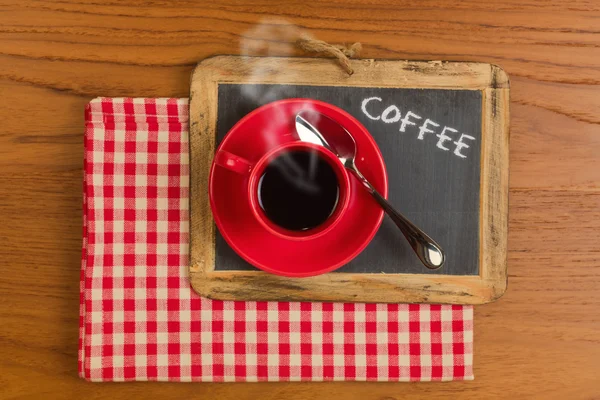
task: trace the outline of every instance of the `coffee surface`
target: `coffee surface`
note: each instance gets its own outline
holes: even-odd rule
[[[260,206],[271,221],[285,229],[297,231],[307,230],[318,226],[325,222],[335,209],[339,195],[339,187],[337,177],[331,165],[316,152],[300,151],[296,150],[281,154],[271,161],[261,176],[258,187],[258,197]]]

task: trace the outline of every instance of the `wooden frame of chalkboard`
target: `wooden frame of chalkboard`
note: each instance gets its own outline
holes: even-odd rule
[[[505,293],[507,282],[508,175],[509,123],[509,80],[504,71],[495,65],[465,62],[428,62],[381,60],[351,60],[355,73],[350,76],[335,66],[332,60],[311,58],[217,56],[200,62],[192,75],[190,95],[190,163],[191,167],[190,226],[190,261],[189,274],[192,287],[202,296],[214,299],[231,300],[254,300],[439,303],[462,304],[480,304],[493,301]],[[479,275],[382,274],[378,273],[333,273],[307,278],[288,278],[253,270],[215,270],[215,246],[216,230],[211,211],[207,192],[209,172],[215,150],[218,106],[218,89],[220,84],[275,84],[380,88],[455,89],[478,90],[482,93],[480,180],[479,239]]]

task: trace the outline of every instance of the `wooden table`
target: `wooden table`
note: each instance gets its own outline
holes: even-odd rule
[[[230,399],[297,399],[313,397],[354,399],[445,398],[504,398],[583,399],[600,398],[600,66],[600,4],[587,0],[537,2],[533,0],[444,2],[433,0],[395,2],[378,0],[296,2],[287,6],[265,0],[247,3],[214,0],[202,6],[192,1],[165,2],[78,0],[3,0],[0,5],[0,347],[0,398],[70,398],[105,399],[156,397]],[[362,41],[366,58],[377,58],[485,61],[501,65],[510,74],[512,84],[509,287],[501,301],[475,308],[475,381],[437,384],[354,383],[254,384],[91,384],[77,378],[77,346],[81,220],[83,108],[93,96],[188,96],[189,73],[197,61],[214,54],[238,54],[240,39],[262,33],[251,31],[257,22],[270,17],[285,19],[332,43]],[[277,54],[285,51],[285,46],[273,37],[270,46]]]

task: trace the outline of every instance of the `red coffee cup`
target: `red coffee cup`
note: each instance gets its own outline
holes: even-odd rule
[[[246,198],[253,215],[262,226],[273,234],[285,239],[296,240],[304,240],[313,239],[329,232],[338,223],[348,206],[350,194],[349,174],[336,156],[329,149],[310,143],[296,141],[282,144],[265,153],[255,164],[239,156],[227,151],[219,149],[214,158],[214,164],[220,167],[228,169],[245,177],[246,193]],[[328,218],[321,224],[313,228],[305,230],[290,230],[278,225],[269,219],[260,205],[259,196],[259,181],[265,170],[271,161],[282,155],[295,151],[304,151],[314,153],[331,166],[337,178],[338,191],[338,199],[334,209]]]
[[[383,219],[383,211],[356,179],[348,174],[339,161],[330,151],[317,145],[300,142],[295,130],[295,117],[297,113],[308,109],[320,112],[342,124],[355,138],[359,152],[356,162],[360,170],[383,195],[387,195],[387,177],[383,158],[374,140],[364,126],[347,112],[333,105],[310,99],[284,99],[259,107],[239,120],[221,141],[215,154],[209,175],[208,188],[211,210],[217,227],[227,245],[248,263],[267,272],[288,277],[308,277],[332,271],[354,259],[368,244],[376,233]],[[330,172],[335,174],[338,187],[336,202],[332,212],[318,224],[310,225],[312,229],[300,230],[286,229],[268,218],[259,201],[259,184],[262,190],[270,166],[275,164],[277,156],[297,150],[317,152],[320,163],[327,162]],[[217,249],[217,262],[228,262],[229,252]]]

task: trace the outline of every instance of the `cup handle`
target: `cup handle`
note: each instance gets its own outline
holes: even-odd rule
[[[216,165],[228,169],[232,171],[240,174],[245,175],[249,174],[253,166],[250,162],[243,158],[232,153],[223,150],[219,150],[215,155],[214,161]]]

